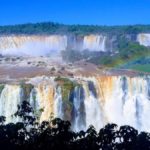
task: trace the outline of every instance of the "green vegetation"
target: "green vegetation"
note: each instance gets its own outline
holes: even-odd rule
[[[150,32],[150,25],[135,25],[117,26],[107,26],[89,25],[67,25],[51,22],[45,22],[41,23],[29,23],[20,25],[16,25],[0,26],[0,32],[1,36],[3,34],[7,35],[8,34],[65,34],[70,33],[78,35],[83,35],[91,33],[102,33],[112,35],[124,35],[125,33],[128,34],[135,34],[143,32]]]
[[[116,50],[117,53],[111,53],[95,52],[91,52],[87,50],[83,51],[72,50],[68,50],[62,51],[62,59],[68,62],[72,62],[72,63],[83,59],[91,63],[93,63],[97,65],[101,65],[105,67],[114,68],[131,69],[135,70],[140,71],[150,72],[149,69],[150,63],[150,59],[146,60],[143,58],[148,57],[150,57],[150,48],[148,47],[143,46],[136,42],[131,41],[133,42],[126,40],[128,39],[123,38],[118,41],[118,44]],[[132,64],[127,64],[130,62]]]
[[[57,81],[57,85],[61,87],[62,98],[63,102],[63,111],[62,109],[64,117],[66,120],[71,120],[71,114],[70,116],[72,109],[73,106],[71,100],[72,102],[70,95],[71,97],[71,93],[72,95],[74,88],[78,85],[77,83],[70,80],[71,79],[61,77],[56,77],[58,78],[55,78],[56,83]]]
[[[142,72],[150,72],[150,64],[143,64],[145,65],[140,64],[136,64],[129,67],[129,69],[130,69]]]
[[[78,84],[77,83],[70,80],[71,79],[61,77],[57,77],[56,79],[55,77],[55,80],[61,88],[62,92],[61,90],[62,94],[62,98],[64,101],[68,101],[69,97],[70,94],[73,90]]]
[[[125,64],[120,67],[122,69],[127,69],[125,68],[130,69],[142,72],[150,72],[150,57],[148,56],[144,57],[140,57],[139,59],[129,62]]]
[[[123,40],[118,43],[118,50],[117,48],[118,53],[111,55],[105,55],[100,58],[95,58],[95,57],[90,60],[89,61],[94,63],[103,65],[109,67],[119,67],[132,61],[145,57],[150,56],[150,50],[149,48],[138,44],[139,43],[133,42],[132,42],[124,40],[123,42]]]
[[[40,108],[39,110],[41,113],[44,112],[44,108]]]
[[[24,100],[27,99],[25,100],[29,99],[30,95],[31,92],[34,87],[32,84],[27,84],[23,83],[20,85],[23,90],[23,98]]]
[[[117,55],[117,59],[113,60],[112,63],[112,67],[113,65],[115,66],[117,65],[124,64],[132,60],[135,60],[141,58],[141,57],[150,56],[150,49],[144,46],[142,46],[137,43],[131,42],[127,42],[124,46],[120,45],[119,50],[119,54]]]
[[[5,85],[1,84],[0,85],[0,95],[2,91],[4,89]]]
[[[32,95],[32,97],[35,103],[36,99],[36,95]]]

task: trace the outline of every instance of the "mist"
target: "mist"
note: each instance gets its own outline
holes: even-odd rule
[[[0,53],[3,55],[8,55],[27,56],[55,56],[60,55],[60,52],[64,50],[72,50],[70,49],[78,50],[82,51],[86,49],[86,50],[93,51],[100,51],[105,52],[106,50],[105,46],[106,44],[106,37],[102,35],[88,35],[81,38],[79,42],[76,38],[78,37],[74,37],[74,39],[71,39],[70,37],[63,35],[65,36],[59,35],[51,35],[49,36],[8,36],[0,37]]]

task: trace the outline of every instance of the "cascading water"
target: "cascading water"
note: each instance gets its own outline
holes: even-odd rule
[[[73,39],[65,35],[49,35],[45,36],[31,35],[30,36],[26,35],[15,35],[13,36],[0,36],[0,54],[5,55],[18,55],[25,56],[23,55],[36,56],[54,55],[58,55],[60,52],[60,51],[68,49],[74,49],[74,48],[78,50],[81,49],[85,50],[86,49],[94,51],[106,51],[105,45],[106,43],[106,37],[101,35],[92,35],[84,36],[83,39],[81,38],[78,40]],[[32,48],[32,52],[31,50]]]
[[[51,35],[49,36],[1,36],[0,39],[0,53],[4,55],[24,55],[39,56],[43,55],[41,56],[47,55],[53,53],[60,52],[58,51],[65,50],[67,47],[67,36],[55,35]],[[32,48],[32,52],[31,50]]]
[[[57,87],[56,90],[56,92],[54,98],[54,111],[55,117],[57,117],[63,119],[62,108],[62,98],[61,91],[61,87]]]
[[[93,124],[96,128],[98,130],[106,124],[109,123],[116,123],[119,125],[130,125],[140,130],[150,131],[150,120],[148,119],[150,111],[150,77],[148,76],[139,77],[115,76],[102,76],[98,77],[86,78],[83,77],[65,80],[67,86],[65,91],[63,90],[62,81],[60,82],[55,81],[54,78],[48,78],[44,81],[42,81],[36,84],[35,83],[16,85],[0,85],[0,115],[6,116],[6,121],[9,122],[13,121],[14,122],[18,120],[12,115],[17,111],[17,105],[22,103],[21,102],[25,99],[29,101],[35,112],[39,117],[39,121],[48,120],[53,113],[54,117],[59,117],[63,119],[68,120],[72,123],[72,128],[76,131],[83,130],[87,129],[89,125]],[[67,89],[67,93],[65,93]]]
[[[46,36],[38,35],[26,35],[0,36],[0,54],[7,55],[18,55],[25,56],[23,55],[36,56],[54,55],[53,56],[60,54],[60,51],[68,49],[68,50],[72,49],[79,50],[85,50],[96,51],[107,52],[108,49],[113,49],[108,47],[109,44],[107,44],[107,48],[106,47],[106,43],[109,43],[110,41],[109,37],[102,35],[94,34],[90,34],[92,35],[85,35],[84,37],[76,36],[73,37],[65,35],[44,35]],[[150,46],[150,34],[148,33],[141,33],[137,35],[137,42],[142,45],[146,46]],[[110,46],[113,47],[113,45]]]
[[[106,50],[105,46],[106,42],[106,37],[101,35],[88,35],[90,36],[85,36],[84,38],[83,45],[83,49],[86,49],[96,51],[101,51],[105,52]]]
[[[79,87],[75,87],[74,91],[73,104],[74,108],[73,106],[73,128],[76,132],[77,131],[85,129],[86,123],[86,119],[85,106],[84,102],[85,98],[85,92],[83,87],[81,86]]]
[[[142,34],[138,34],[137,39],[137,41],[141,44],[139,45],[150,46],[150,34],[146,33],[140,33]]]
[[[6,86],[0,85],[1,89],[0,96],[0,114],[1,116],[5,116],[6,118],[6,122],[14,122],[18,120],[17,118],[13,116],[16,112],[18,108],[17,106],[21,103],[21,91],[18,85],[4,85]]]
[[[93,81],[87,81],[86,83],[86,87],[84,84],[84,87],[86,92],[85,101],[84,100],[85,105],[86,119],[86,128],[87,128],[91,125],[93,125],[96,129],[100,129],[98,128],[102,127],[101,112],[100,103],[99,98],[96,91],[96,86]]]
[[[122,125],[127,124],[139,129],[140,130],[149,131],[149,129],[150,121],[147,120],[148,116],[150,102],[148,98],[148,89],[149,85],[146,78],[142,77],[136,77],[132,78],[126,77],[108,77],[100,79],[99,80],[99,85],[103,93],[103,97],[102,95],[101,98],[104,102],[103,106],[104,112],[103,110],[106,120],[106,122],[114,122],[118,124],[118,125]],[[107,84],[106,86],[104,85]]]

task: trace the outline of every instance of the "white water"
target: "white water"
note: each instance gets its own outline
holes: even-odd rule
[[[67,36],[53,35],[49,36],[8,36],[0,37],[0,53],[4,55],[25,55],[38,56],[42,56],[55,54],[61,51],[61,50],[65,50],[67,47]]]
[[[0,54],[5,55],[18,55],[25,56],[23,55],[36,56],[41,56],[50,55],[55,56],[60,55],[60,51],[65,50],[68,48],[68,41],[72,42],[71,43],[70,47],[74,48],[75,45],[77,48],[77,50],[80,49],[84,50],[87,49],[93,51],[106,51],[105,45],[106,43],[106,37],[101,35],[88,35],[83,37],[83,42],[81,38],[81,40],[79,43],[83,43],[78,47],[78,42],[76,41],[77,42],[70,41],[68,36],[64,35],[57,35],[41,36],[33,35],[29,36],[22,35],[18,36],[0,36]],[[83,48],[78,48],[80,47],[82,47]]]
[[[62,101],[61,88],[59,87],[54,90],[56,90],[54,98],[54,111],[55,117],[57,117],[63,119],[62,108]]]
[[[137,36],[137,41],[141,44],[139,45],[150,46],[150,34],[146,33],[142,33]]]
[[[52,79],[47,80],[43,83],[38,83],[31,91],[29,100],[32,106],[36,111],[39,116],[41,121],[45,120],[49,120],[51,113],[53,113],[55,117],[59,117],[65,120],[63,112],[67,113],[67,117],[71,116],[70,120],[73,125],[74,130],[78,131],[82,129],[87,129],[90,124],[94,125],[97,130],[98,130],[106,124],[109,123],[115,123],[119,125],[130,125],[142,131],[146,131],[150,132],[150,122],[149,118],[150,110],[150,77],[133,77],[135,78],[116,76],[109,77],[87,78],[74,79],[82,85],[81,87],[75,87],[73,94],[68,101],[72,105],[72,109],[69,107],[65,108],[69,110],[64,110],[64,108],[66,101],[63,100],[61,92],[61,87],[56,84],[51,84],[55,81]],[[5,85],[5,86],[0,95],[0,115],[6,116],[7,122],[16,121],[16,119],[12,116],[17,110],[17,105],[21,103],[22,99],[21,92],[22,88],[18,85]],[[37,112],[41,109],[44,110],[40,113]]]
[[[21,92],[19,86],[15,85],[5,85],[5,87],[2,91],[0,97],[0,116],[5,116],[6,118],[6,122],[13,122],[17,121],[17,118],[13,116],[16,112],[18,108],[17,107],[19,103],[20,105],[21,101]]]
[[[88,35],[90,36],[85,36],[84,38],[83,45],[83,49],[86,49],[94,51],[101,51],[105,52],[106,50],[105,46],[106,42],[105,44],[106,40],[106,37],[101,35]]]

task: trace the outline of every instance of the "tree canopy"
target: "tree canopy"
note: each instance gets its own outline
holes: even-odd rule
[[[105,150],[149,150],[150,148],[150,134],[146,132],[137,133],[139,132],[132,127],[127,125],[119,127],[115,124],[108,124],[98,131],[91,125],[86,131],[74,132],[71,127],[70,121],[64,121],[59,118],[52,118],[48,121],[43,121],[42,123],[38,123],[33,115],[28,115],[32,113],[32,109],[30,105],[26,100],[18,107],[19,108],[15,115],[17,115],[21,118],[24,118],[19,122],[15,123],[11,123],[5,124],[5,117],[1,116],[0,119],[0,148],[7,150],[31,150],[29,149],[36,150],[55,150],[59,149],[74,150],[93,150],[91,149],[98,150],[100,149]],[[29,121],[28,123],[27,125],[27,121]]]
[[[137,34],[143,32],[150,32],[150,25],[131,25],[113,26],[109,26],[91,25],[68,25],[52,22],[44,22],[40,23],[28,23],[26,24],[14,25],[0,26],[0,34],[6,34],[4,35],[11,34],[70,34],[70,33],[79,35],[83,35],[93,33],[102,33],[111,35],[115,35],[132,34]]]

